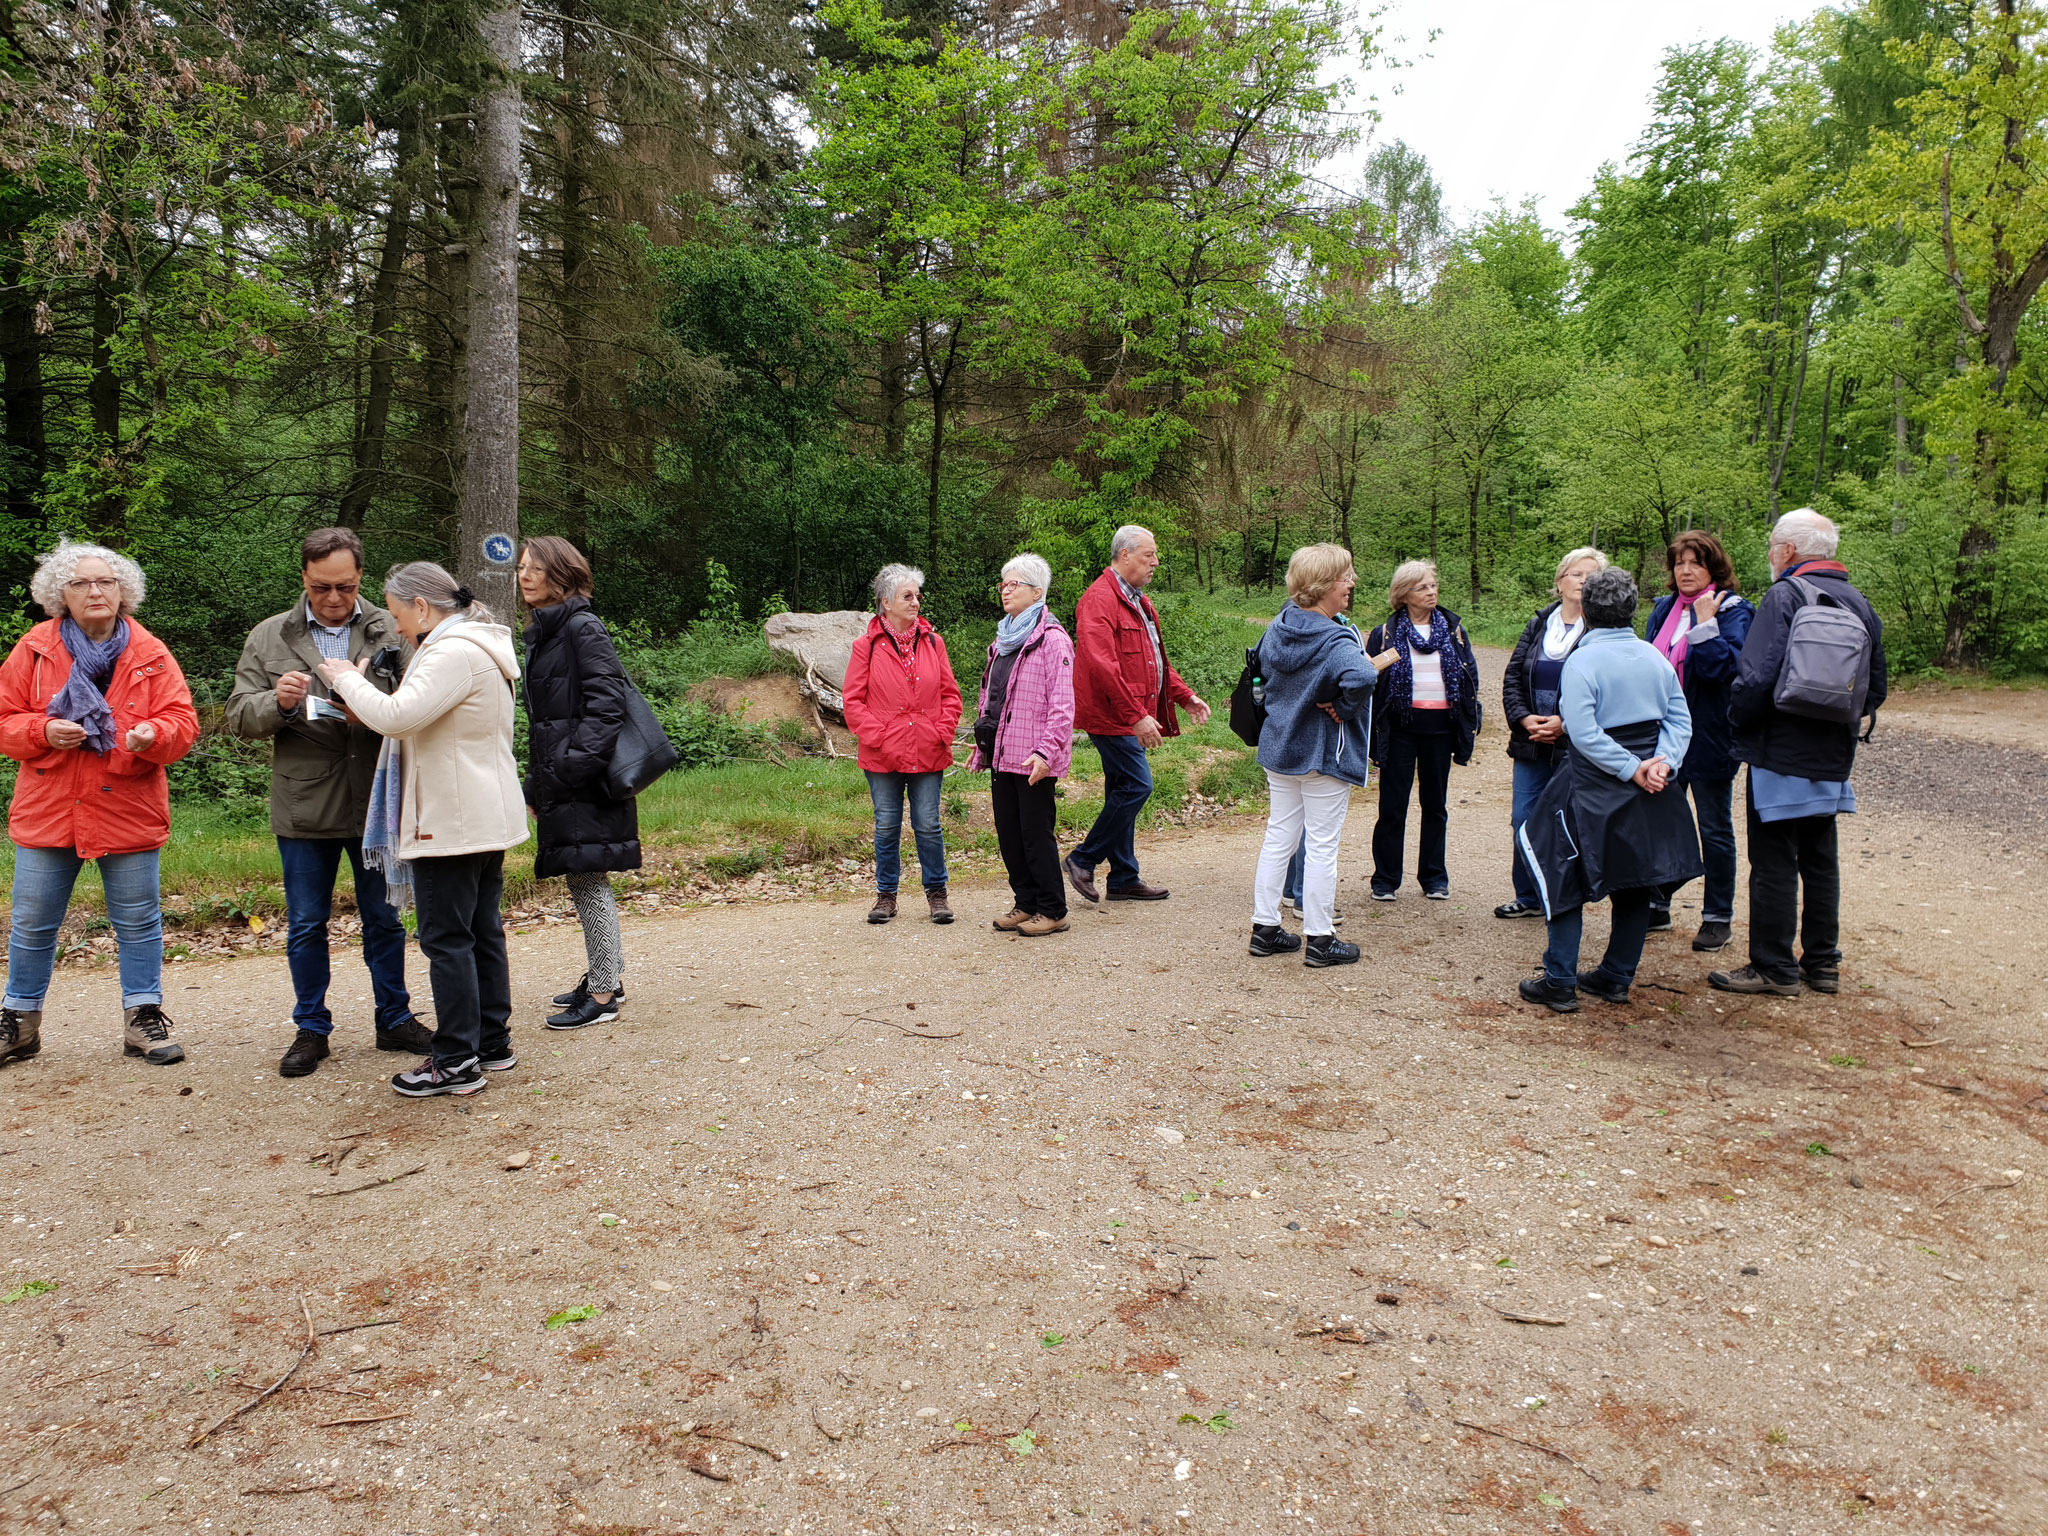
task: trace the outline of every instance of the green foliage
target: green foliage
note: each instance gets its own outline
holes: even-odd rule
[[[59,1287],[58,1282],[43,1280],[31,1280],[0,1296],[0,1305],[11,1305],[33,1296],[55,1292]]]
[[[560,1310],[547,1317],[544,1326],[547,1331],[556,1331],[573,1324],[594,1320],[600,1315],[601,1308],[595,1303],[583,1303]]]

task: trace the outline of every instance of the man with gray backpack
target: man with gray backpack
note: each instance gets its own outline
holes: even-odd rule
[[[1840,539],[1836,525],[1810,508],[1783,514],[1770,533],[1769,558],[1774,580],[1760,602],[1741,656],[1730,704],[1735,756],[1749,765],[1747,801],[1750,963],[1738,971],[1709,973],[1713,988],[1738,993],[1798,996],[1802,987],[1832,995],[1839,990],[1840,873],[1835,817],[1857,810],[1850,778],[1857,743],[1887,696],[1887,679],[1881,620],[1835,557]]]

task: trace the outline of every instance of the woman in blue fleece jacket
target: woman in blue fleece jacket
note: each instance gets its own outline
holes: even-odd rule
[[[1258,652],[1266,712],[1257,755],[1269,781],[1269,821],[1255,883],[1251,955],[1262,957],[1303,948],[1303,941],[1281,928],[1280,905],[1290,860],[1298,845],[1306,845],[1302,899],[1305,965],[1316,967],[1357,962],[1359,947],[1335,939],[1333,919],[1337,852],[1352,788],[1363,786],[1367,776],[1371,702],[1379,668],[1366,654],[1356,629],[1342,618],[1357,580],[1351,556],[1342,546],[1325,543],[1297,549],[1288,566],[1289,600],[1262,638]]]
[[[1559,706],[1570,754],[1515,835],[1543,901],[1549,933],[1542,978],[1520,982],[1521,997],[1560,1012],[1577,1012],[1582,989],[1609,1003],[1626,1004],[1642,951],[1653,897],[1702,873],[1698,838],[1685,797],[1669,788],[1692,738],[1692,723],[1681,683],[1665,657],[1631,631],[1639,594],[1629,573],[1612,567],[1587,578],[1581,593],[1587,632],[1563,669]],[[1585,904],[1606,898],[1612,905],[1611,938],[1599,967],[1587,974],[1577,970]]]

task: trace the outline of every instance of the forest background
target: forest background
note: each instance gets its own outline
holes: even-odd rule
[[[1377,20],[1302,0],[1192,0],[1165,6],[1077,0],[627,0],[170,3],[0,5],[0,580],[21,631],[32,559],[63,530],[124,546],[150,571],[149,618],[203,689],[221,687],[248,627],[291,600],[299,532],[337,521],[363,530],[373,577],[393,561],[431,556],[478,575],[485,531],[564,532],[591,553],[603,610],[642,655],[735,632],[773,609],[860,607],[881,563],[917,562],[964,675],[977,672],[1001,560],[1026,546],[1049,556],[1069,606],[1124,521],[1158,530],[1168,619],[1215,688],[1235,673],[1229,605],[1270,610],[1291,549],[1328,538],[1355,549],[1369,591],[1403,557],[1438,558],[1446,597],[1483,634],[1508,635],[1545,594],[1560,550],[1595,542],[1655,584],[1673,532],[1715,529],[1754,588],[1771,518],[1805,503],[1834,515],[1900,668],[2048,669],[2048,392],[2036,295],[2048,271],[2048,68],[2042,8],[2022,0],[1866,0],[1785,26],[1767,56],[1726,40],[1670,51],[1633,153],[1602,171],[1558,231],[1508,203],[1454,225],[1420,149],[1369,140]]]

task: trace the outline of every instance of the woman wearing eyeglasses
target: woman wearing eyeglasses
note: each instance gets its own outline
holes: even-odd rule
[[[162,932],[158,858],[170,832],[166,766],[183,758],[198,736],[198,722],[186,680],[167,647],[132,618],[147,592],[141,568],[109,548],[63,540],[39,561],[30,592],[50,616],[21,639],[0,668],[0,749],[21,764],[9,813],[9,834],[16,845],[7,981],[0,1007],[0,1062],[35,1056],[62,923],[81,865],[89,859],[99,863],[109,921],[118,943],[126,1055],[164,1066],[185,1059],[162,1007]]]

